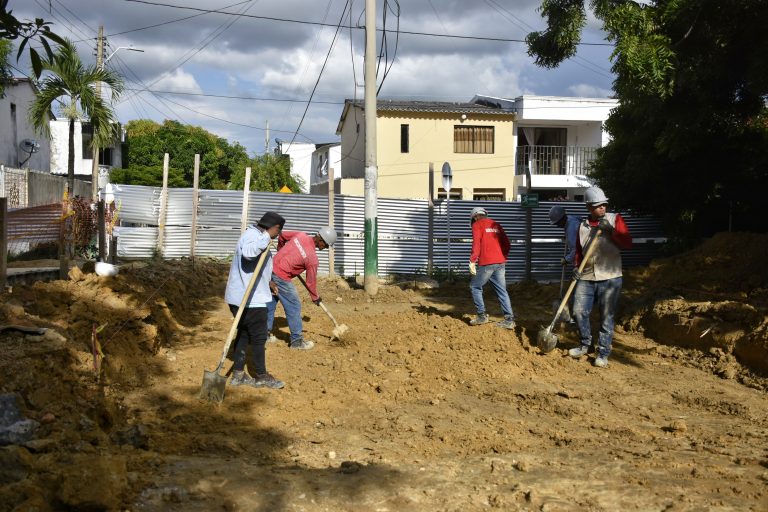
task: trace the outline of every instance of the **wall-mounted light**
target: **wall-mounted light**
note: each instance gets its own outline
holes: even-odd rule
[[[467,115],[462,113],[460,117],[462,122],[466,120],[467,119]]]

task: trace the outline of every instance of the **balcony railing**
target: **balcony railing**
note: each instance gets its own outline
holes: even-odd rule
[[[567,146],[518,146],[516,154],[515,174],[521,175],[526,173],[526,169],[530,169],[531,175],[588,175],[588,164],[596,158],[596,147]]]

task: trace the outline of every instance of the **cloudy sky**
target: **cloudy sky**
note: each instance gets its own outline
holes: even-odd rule
[[[56,32],[75,41],[83,59],[94,63],[96,35],[101,24],[107,37],[107,66],[124,76],[127,89],[116,108],[121,122],[139,118],[172,119],[199,126],[246,147],[251,154],[264,153],[267,123],[271,149],[275,138],[317,143],[338,141],[335,131],[345,98],[363,98],[364,0],[10,0],[10,6],[18,18],[40,17],[52,21]],[[469,101],[476,93],[509,98],[524,94],[601,97],[611,96],[610,51],[596,21],[591,19],[582,41],[597,44],[581,46],[578,55],[553,71],[535,67],[522,42],[528,32],[543,29],[544,23],[537,11],[539,0],[377,0],[377,29],[382,30],[386,11],[386,46],[379,31],[377,47],[383,55],[379,67],[380,98],[450,101]],[[132,45],[143,53],[120,49]]]

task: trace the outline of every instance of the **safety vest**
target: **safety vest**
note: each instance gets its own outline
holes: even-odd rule
[[[622,261],[620,249],[611,241],[610,236],[602,235],[594,241],[597,245],[590,258],[587,262],[583,270],[581,279],[586,280],[599,281],[616,278],[622,276]],[[581,224],[579,230],[579,240],[582,248],[583,254],[586,254],[588,244],[593,233],[593,229],[589,224],[586,218]],[[615,228],[616,213],[605,213],[605,219]]]

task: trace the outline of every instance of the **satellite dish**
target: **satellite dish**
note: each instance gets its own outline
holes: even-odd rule
[[[19,145],[21,150],[27,153],[32,154],[38,152],[40,148],[40,144],[34,139],[23,139]]]

